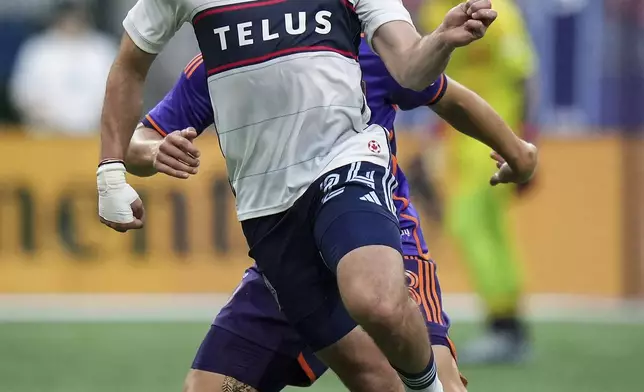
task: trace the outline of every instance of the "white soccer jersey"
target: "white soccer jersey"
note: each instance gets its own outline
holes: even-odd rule
[[[378,126],[366,127],[370,116],[361,88],[361,73],[357,60],[361,31],[365,32],[369,40],[381,25],[396,20],[411,22],[410,15],[399,0],[139,0],[124,20],[124,27],[134,42],[145,52],[158,53],[184,22],[192,23],[208,72],[208,84],[221,146],[226,161],[229,178],[236,195],[238,219],[243,220],[278,213],[290,208],[314,181],[324,173],[352,162],[367,161],[384,166],[390,164],[385,131]]]

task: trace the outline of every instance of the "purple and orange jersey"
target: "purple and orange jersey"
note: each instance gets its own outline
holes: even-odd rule
[[[429,259],[429,253],[420,225],[419,216],[410,201],[409,195],[410,191],[406,177],[398,166],[396,158],[396,143],[394,124],[397,109],[408,110],[434,104],[441,99],[447,88],[447,78],[443,75],[424,91],[417,92],[401,87],[389,73],[381,59],[374,53],[363,38],[359,53],[359,60],[362,71],[366,98],[372,114],[370,123],[378,124],[390,131],[389,137],[392,151],[393,170],[399,185],[393,196],[400,222],[403,251],[406,256]],[[200,54],[188,64],[177,83],[161,102],[146,115],[142,121],[145,126],[156,130],[163,135],[193,126],[199,134],[214,122],[214,114],[209,95],[206,70]]]

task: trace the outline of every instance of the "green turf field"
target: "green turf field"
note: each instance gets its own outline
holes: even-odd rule
[[[180,392],[183,377],[207,325],[191,323],[153,323],[147,324],[113,323],[40,324],[0,323],[0,392]],[[471,382],[469,391],[494,392],[593,392],[641,390],[639,381],[643,372],[642,359],[644,352],[644,325],[550,324],[538,324],[534,330],[537,342],[532,363],[519,367],[491,367],[462,369]],[[335,378],[330,374],[318,382],[310,391],[322,392],[343,390]],[[453,328],[453,337],[458,343],[475,332],[474,325],[458,325]]]

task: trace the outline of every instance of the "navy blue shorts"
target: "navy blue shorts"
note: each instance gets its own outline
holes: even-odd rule
[[[254,259],[285,316],[295,330],[314,351],[318,351],[338,341],[357,326],[344,307],[339,293],[335,274],[338,263],[348,253],[358,248],[370,245],[382,245],[397,249],[402,255],[399,224],[392,199],[392,193],[396,185],[395,177],[387,168],[367,162],[359,162],[336,169],[324,175],[310,186],[289,210],[282,213],[243,221],[242,227],[250,248],[250,256]]]

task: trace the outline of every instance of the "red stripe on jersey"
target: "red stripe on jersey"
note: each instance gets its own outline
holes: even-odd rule
[[[264,6],[277,4],[286,2],[288,0],[268,0],[264,1],[259,1],[234,5],[220,7],[208,10],[201,13],[196,16],[193,21],[193,24],[195,24],[205,17],[211,15],[226,12],[244,9]]]
[[[356,12],[355,7],[349,0],[343,0],[345,4],[345,6],[351,10],[351,11]]]
[[[274,52],[266,55],[223,65],[209,70],[207,75],[212,75],[216,73],[235,68],[262,62],[285,55],[308,52],[325,51],[334,52],[353,59],[357,59],[357,56],[351,52],[339,50],[328,46],[307,46],[309,47],[291,48]]]

